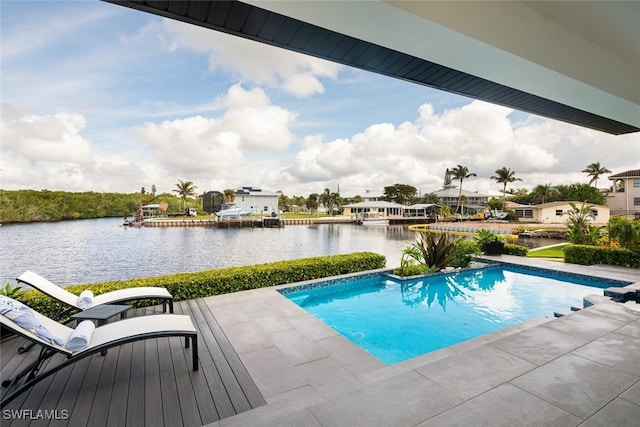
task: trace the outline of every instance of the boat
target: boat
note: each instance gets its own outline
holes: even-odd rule
[[[242,208],[234,203],[226,203],[222,205],[222,209],[214,214],[219,218],[224,217],[228,218],[230,217],[234,217],[247,216],[253,214],[252,210]]]
[[[389,218],[378,212],[365,212],[359,219],[358,224],[365,225],[389,225]]]

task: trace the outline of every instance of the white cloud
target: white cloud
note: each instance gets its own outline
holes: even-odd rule
[[[65,113],[57,113],[58,114],[40,116],[32,114],[13,118],[3,116],[1,126],[2,141],[1,145],[3,150],[12,151],[32,161],[59,161],[69,163],[85,164],[91,162],[91,151],[89,142],[79,134],[86,126],[85,118],[81,115]],[[10,110],[3,108],[3,112]]]
[[[163,25],[172,41],[170,46],[171,50],[186,49],[208,55],[210,69],[226,71],[238,75],[242,80],[273,88],[278,88],[298,97],[305,97],[325,92],[320,78],[336,79],[342,66],[327,61],[238,37],[164,18]]]

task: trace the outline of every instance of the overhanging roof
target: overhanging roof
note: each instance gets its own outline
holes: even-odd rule
[[[614,134],[640,132],[640,29],[640,2],[534,2],[342,1],[142,1],[105,0],[110,2],[355,67],[535,114]]]

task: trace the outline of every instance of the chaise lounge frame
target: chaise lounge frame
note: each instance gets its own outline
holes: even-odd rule
[[[160,287],[134,287],[107,292],[94,296],[92,303],[89,307],[83,308],[86,309],[105,304],[115,304],[132,301],[146,299],[154,299],[161,300],[163,305],[163,311],[166,312],[167,304],[169,307],[169,312],[173,314],[173,296],[169,293],[167,289]],[[16,279],[18,282],[23,283],[42,292],[69,307],[63,310],[63,306],[55,317],[58,319],[73,309],[84,310],[78,304],[78,296],[51,282],[47,279],[34,272],[27,270]]]
[[[186,315],[172,314],[158,314],[153,315],[130,318],[107,324],[96,328],[87,347],[81,351],[73,352],[64,347],[51,344],[37,336],[28,330],[21,327],[7,317],[0,315],[0,324],[13,332],[42,347],[38,358],[10,379],[3,380],[2,386],[7,388],[0,402],[0,409],[19,395],[39,382],[68,366],[84,358],[130,342],[163,337],[185,337],[185,348],[189,348],[191,342],[193,371],[198,371],[198,354],[197,331],[190,317]],[[33,310],[34,315],[40,323],[52,333],[60,338],[66,343],[74,330],[66,325],[57,322]],[[44,362],[56,354],[62,354],[67,357],[63,362],[40,372]],[[21,379],[26,376],[24,383],[19,384]]]

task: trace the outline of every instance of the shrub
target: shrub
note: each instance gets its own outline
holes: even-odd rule
[[[449,262],[448,266],[456,268],[463,268],[468,267],[477,255],[481,254],[481,251],[478,245],[475,241],[467,240],[463,240],[458,242],[458,252],[456,256]]]
[[[199,298],[251,289],[266,287],[381,268],[385,267],[386,257],[375,253],[364,252],[351,254],[308,258],[239,267],[234,267],[190,273],[184,273],[119,281],[111,281],[85,285],[73,285],[65,288],[71,292],[77,294],[86,289],[91,290],[96,295],[119,289],[146,286],[165,287],[173,296],[175,301]],[[57,301],[35,290],[28,290],[21,294],[20,300],[40,313],[51,317],[57,312],[60,305]],[[151,300],[142,300],[129,303],[134,307],[141,307],[156,304]]]
[[[621,248],[602,247],[587,245],[575,245],[571,244],[563,247],[564,257],[565,262],[574,264],[587,265],[602,264],[640,268],[640,253]]]
[[[529,251],[530,250],[526,247],[521,245],[505,243],[503,250],[503,254],[510,255],[525,257],[526,257]]]
[[[624,218],[612,218],[609,223],[609,237],[615,239],[624,248],[635,251],[640,251],[640,222],[636,220],[632,220]]]

